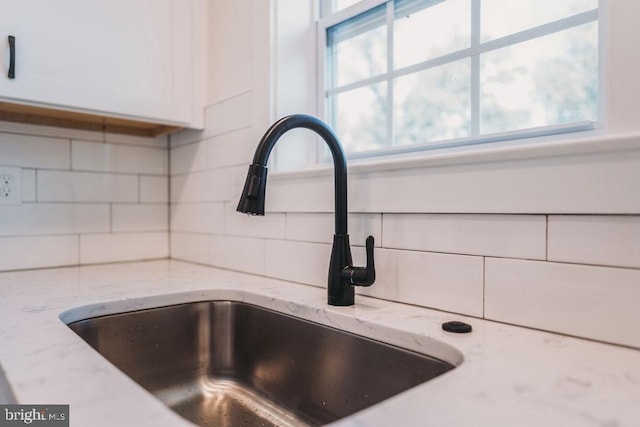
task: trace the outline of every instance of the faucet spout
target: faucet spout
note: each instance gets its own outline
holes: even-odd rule
[[[285,117],[279,120],[270,127],[261,139],[254,155],[253,162],[250,166],[242,195],[238,205],[237,211],[255,215],[264,215],[265,192],[267,177],[267,164],[269,156],[274,146],[281,136],[288,131],[295,128],[304,128],[312,130],[322,138],[332,154],[334,169],[335,225],[335,231],[329,271],[328,290],[328,304],[344,306],[354,304],[354,292],[353,285],[368,286],[372,284],[375,279],[375,272],[373,260],[373,236],[367,238],[367,267],[353,267],[347,227],[347,171],[346,158],[341,144],[335,132],[327,125],[316,117],[300,114]]]

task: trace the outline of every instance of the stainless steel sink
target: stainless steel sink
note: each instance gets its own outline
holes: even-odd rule
[[[118,368],[187,420],[202,426],[255,426],[322,425],[345,417],[453,369],[452,365],[433,358],[249,304],[229,301],[215,301],[184,304],[82,320],[68,326]]]

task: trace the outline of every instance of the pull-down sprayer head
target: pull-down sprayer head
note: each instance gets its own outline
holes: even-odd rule
[[[264,215],[266,183],[267,175],[267,167],[259,164],[250,165],[246,181],[244,187],[237,209],[238,212],[246,213],[249,215],[257,215],[262,216]]]

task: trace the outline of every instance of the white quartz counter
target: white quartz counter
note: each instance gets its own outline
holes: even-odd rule
[[[173,261],[149,262],[4,273],[0,274],[0,362],[20,404],[70,404],[71,426],[173,426],[190,425],[111,365],[69,329],[65,323],[93,316],[185,302],[218,299],[245,301],[418,351],[438,350],[436,356],[460,366],[446,374],[335,424],[341,426],[605,426],[640,426],[640,351],[511,326],[458,315],[358,296],[354,307],[331,307],[326,304],[326,290],[297,284]],[[444,332],[440,325],[447,320],[463,320],[473,325],[473,333],[461,335]],[[433,346],[433,339],[449,345]],[[639,325],[620,325],[637,329]]]

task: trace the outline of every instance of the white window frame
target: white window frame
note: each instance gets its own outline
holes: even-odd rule
[[[393,69],[394,42],[393,37],[394,12],[393,0],[363,0],[354,5],[321,18],[316,22],[317,58],[317,114],[327,121],[327,94],[333,95],[380,82],[387,81],[387,104],[393,105],[393,82],[395,78],[467,58],[471,59],[471,129],[468,137],[387,148],[371,151],[346,154],[351,159],[361,159],[417,153],[434,150],[498,142],[512,141],[519,144],[523,139],[535,138],[544,140],[544,137],[567,134],[570,138],[592,136],[595,132],[604,128],[604,101],[606,97],[604,90],[603,77],[605,70],[602,52],[602,29],[599,30],[598,105],[598,121],[583,121],[489,134],[480,134],[479,123],[480,64],[479,55],[491,51],[554,33],[558,31],[595,21],[602,27],[600,16],[602,0],[598,1],[598,8],[481,43],[478,23],[480,19],[480,0],[471,0],[471,42],[470,47],[399,69]],[[387,71],[380,75],[350,83],[336,88],[327,89],[327,29],[338,24],[386,3],[387,24]],[[387,128],[390,139],[393,135],[393,108],[387,112]],[[316,157],[323,160],[323,155],[320,151]],[[329,0],[321,0],[321,5],[326,5]]]
[[[466,147],[452,147],[420,153],[348,161],[350,212],[379,215],[388,213],[549,214],[575,214],[640,215],[640,199],[637,188],[640,177],[640,123],[637,112],[640,95],[640,55],[636,53],[640,32],[636,17],[640,15],[640,3],[615,0],[599,0],[599,63],[602,111],[599,119],[603,128],[592,131],[542,137],[526,141],[505,141]],[[256,126],[256,139],[276,118],[295,113],[319,114],[315,73],[318,69],[316,47],[317,1],[278,0],[272,18],[275,37],[270,59],[280,66],[272,68],[271,83],[255,87],[261,93],[271,92],[274,98],[267,109],[258,104],[263,123]],[[311,162],[284,170],[271,170],[267,210],[271,212],[329,214],[333,212],[333,167],[329,164],[318,165],[309,155]],[[306,149],[309,145],[296,141],[285,149]],[[264,52],[264,40],[260,39],[258,52]],[[297,28],[289,24],[290,19],[297,23]],[[260,69],[260,78],[266,77]],[[305,136],[313,132],[301,132]]]

